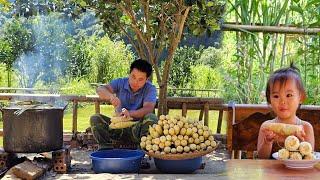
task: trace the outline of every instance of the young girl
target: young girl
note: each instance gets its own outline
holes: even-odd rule
[[[271,157],[272,153],[276,152],[284,146],[284,141],[286,137],[282,135],[277,134],[267,129],[268,123],[282,123],[300,125],[303,127],[302,132],[294,134],[296,136],[302,141],[310,142],[314,150],[314,134],[312,125],[309,123],[300,119],[296,116],[296,112],[300,105],[306,98],[306,93],[303,86],[301,78],[299,74],[299,70],[291,64],[289,68],[280,69],[274,72],[270,77],[267,83],[266,91],[266,95],[267,101],[276,115],[276,119],[265,121],[261,126],[259,132],[257,148],[258,152],[258,157],[262,159],[266,159]]]

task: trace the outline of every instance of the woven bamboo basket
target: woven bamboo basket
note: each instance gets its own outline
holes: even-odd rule
[[[212,152],[219,146],[220,142],[217,142],[217,143],[216,147],[205,151],[196,151],[188,153],[176,154],[164,154],[145,152],[147,154],[151,157],[166,160],[181,160],[197,158],[198,157],[203,156]]]

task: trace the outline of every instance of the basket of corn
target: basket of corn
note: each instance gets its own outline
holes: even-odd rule
[[[202,156],[203,156],[215,150],[218,144],[215,140],[211,130],[200,121],[194,120],[180,116],[161,115],[157,124],[149,127],[149,135],[141,137],[141,141],[140,146],[149,156],[154,158],[155,164],[160,171],[168,173],[190,173],[200,168],[202,161]]]

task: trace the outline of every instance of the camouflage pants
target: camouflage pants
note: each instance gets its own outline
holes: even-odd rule
[[[137,123],[131,127],[126,128],[122,129],[113,129],[109,128],[110,120],[110,118],[101,114],[96,114],[92,116],[91,116],[90,120],[91,128],[93,134],[101,149],[102,148],[113,148],[112,143],[112,141],[120,141],[124,142],[129,143],[139,144],[140,142],[141,137],[148,134],[148,130],[149,126],[155,124],[158,120],[156,115],[151,113],[147,115]]]

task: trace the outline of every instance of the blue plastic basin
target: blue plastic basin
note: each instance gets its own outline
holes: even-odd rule
[[[135,173],[139,171],[141,163],[141,161],[144,156],[145,155],[143,151],[139,150],[118,149],[114,149],[112,150],[108,150],[98,151],[91,153],[90,157],[92,160],[92,165],[94,172],[99,173]]]
[[[202,162],[202,158],[201,156],[199,157],[190,159],[182,160],[166,160],[155,158],[154,159],[155,165],[160,171],[164,173],[179,174],[183,173],[184,174],[191,173],[200,168]]]

